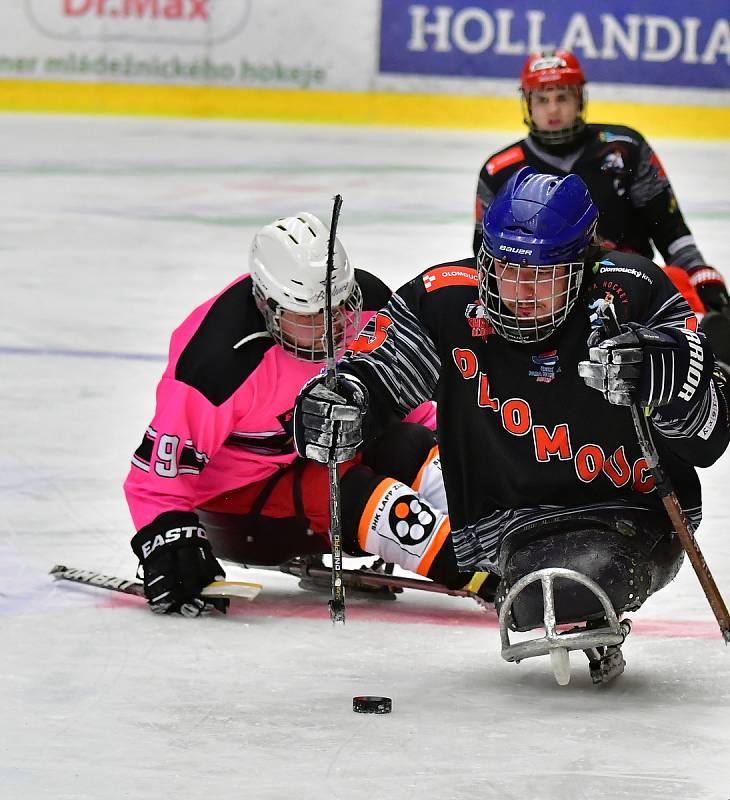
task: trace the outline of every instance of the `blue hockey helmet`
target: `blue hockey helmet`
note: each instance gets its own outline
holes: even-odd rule
[[[482,246],[478,258],[480,299],[495,330],[510,341],[529,342],[544,340],[564,321],[577,299],[581,283],[586,249],[594,240],[598,212],[582,179],[574,174],[563,177],[538,173],[530,167],[524,167],[514,174],[502,188],[484,214]]]

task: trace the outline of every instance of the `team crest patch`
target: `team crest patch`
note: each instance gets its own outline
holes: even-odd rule
[[[389,515],[389,526],[401,543],[405,545],[416,545],[429,538],[433,532],[436,520],[432,511],[421,503],[418,497],[414,495],[405,495],[398,498],[395,504],[391,507]]]
[[[538,383],[551,383],[561,371],[557,349],[536,355],[532,355],[532,361],[536,368],[529,371],[529,375],[535,378]]]
[[[470,327],[472,337],[478,337],[486,340],[487,337],[495,333],[495,330],[487,318],[484,306],[480,303],[468,304],[465,312],[465,316]]]
[[[620,150],[611,150],[604,156],[601,168],[602,170],[607,172],[624,173],[625,169],[625,165],[622,154]]]
[[[422,276],[425,289],[429,293],[443,287],[453,285],[462,285],[477,286],[477,270],[469,267],[448,266],[429,271]]]

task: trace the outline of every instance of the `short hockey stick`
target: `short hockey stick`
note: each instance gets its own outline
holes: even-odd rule
[[[333,623],[345,624],[345,589],[342,577],[343,561],[338,464],[332,459],[328,462],[329,482],[330,533],[331,542],[332,562],[331,590],[332,594],[329,604],[330,615]],[[336,384],[336,356],[334,344],[334,324],[332,302],[332,288],[334,264],[334,252],[336,244],[336,231],[343,198],[338,194],[334,199],[328,246],[325,301],[326,379],[326,387],[334,392]]]
[[[141,597],[145,596],[142,582],[107,575],[89,570],[68,567],[63,565],[56,565],[49,572],[56,578],[123,593]],[[235,598],[253,600],[264,587],[260,584],[247,582],[229,581],[215,581],[204,588],[201,592],[201,597],[215,599],[230,599]]]
[[[695,538],[692,525],[685,515],[672,486],[671,481],[660,465],[658,454],[652,438],[648,420],[636,402],[630,408],[639,444],[655,483],[655,487],[683,547],[695,571],[717,621],[725,643],[730,642],[730,614]],[[606,299],[599,310],[607,335],[611,337],[620,335],[620,329],[612,299]]]

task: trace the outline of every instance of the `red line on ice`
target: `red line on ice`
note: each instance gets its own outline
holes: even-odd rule
[[[424,608],[391,601],[381,601],[383,603],[355,601],[347,606],[347,620],[352,621],[381,622],[391,624],[419,624],[487,628],[499,628],[496,612],[481,610],[476,606],[472,609]],[[329,620],[329,614],[325,599],[308,601],[293,600],[291,595],[280,595],[274,599],[265,600],[260,597],[254,601],[233,604],[228,615],[246,617],[270,617]],[[712,639],[721,637],[715,621],[645,619],[632,617],[632,635],[666,638],[681,638]],[[139,606],[143,600],[119,594],[111,596],[99,606],[113,608]]]

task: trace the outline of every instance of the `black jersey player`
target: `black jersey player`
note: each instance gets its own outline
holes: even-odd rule
[[[661,269],[644,256],[607,250],[595,244],[597,213],[584,182],[577,176],[556,177],[525,168],[509,179],[484,216],[483,244],[478,257],[430,267],[398,290],[387,305],[368,323],[341,364],[337,394],[328,393],[317,377],[302,390],[295,406],[295,438],[299,451],[316,460],[340,459],[343,450],[378,431],[381,419],[392,413],[402,416],[429,397],[438,401],[439,440],[454,546],[461,570],[486,569],[502,575],[501,595],[523,576],[549,565],[577,569],[606,590],[617,612],[634,609],[675,576],[682,552],[657,495],[625,404],[636,401],[647,409],[663,465],[689,518],[697,526],[701,516],[700,484],[694,466],[709,466],[724,452],[730,437],[728,388],[690,308]],[[565,622],[589,619],[597,610],[593,597],[556,584],[557,619]],[[608,298],[612,300],[623,332],[620,338],[602,341],[595,307]],[[542,608],[531,601],[513,609],[515,627],[527,630],[542,623]],[[631,367],[620,366],[632,354]]]
[[[608,246],[653,258],[654,246],[669,267],[669,274],[700,315],[707,312],[703,325],[718,358],[730,364],[730,300],[722,274],[706,263],[683,216],[665,170],[657,155],[639,132],[627,126],[607,124],[587,124],[584,120],[586,102],[584,73],[575,55],[566,51],[546,51],[528,57],[521,72],[520,87],[524,119],[529,131],[528,136],[490,156],[481,168],[477,189],[474,247],[475,256],[481,245],[482,216],[501,186],[521,167],[528,165],[542,172],[563,176],[573,172],[584,180],[599,211],[598,232]],[[692,304],[691,295],[695,292],[700,297],[697,305]]]

